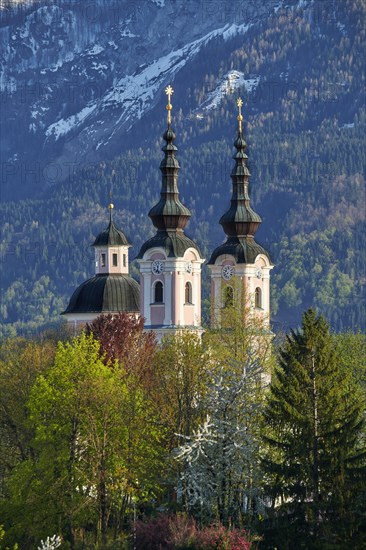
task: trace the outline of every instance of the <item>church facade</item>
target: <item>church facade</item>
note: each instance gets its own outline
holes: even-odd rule
[[[155,228],[155,235],[143,244],[137,256],[140,270],[140,285],[129,276],[128,249],[130,245],[122,231],[115,227],[112,216],[113,205],[110,205],[110,219],[108,227],[98,235],[93,244],[95,251],[95,276],[82,284],[75,290],[66,309],[63,313],[69,324],[86,324],[101,314],[125,311],[135,315],[140,313],[144,320],[145,330],[153,330],[159,340],[165,335],[185,328],[202,334],[201,315],[201,270],[204,259],[198,245],[184,231],[191,215],[189,209],[180,201],[178,183],[179,164],[176,155],[175,136],[171,123],[171,97],[173,90],[169,85],[165,90],[168,97],[167,112],[167,128],[163,136],[165,143],[163,148],[164,156],[160,166],[162,177],[160,200],[153,206],[148,214]],[[211,305],[215,323],[220,323],[220,311],[243,298],[248,311],[269,326],[270,310],[270,271],[273,266],[268,252],[255,241],[255,234],[261,222],[260,216],[251,208],[248,187],[250,174],[247,165],[246,145],[242,130],[241,99],[238,99],[238,131],[234,144],[236,151],[234,158],[235,164],[231,174],[232,184],[232,195],[229,209],[222,215],[220,222],[226,235],[226,240],[212,251],[208,264],[211,280]]]

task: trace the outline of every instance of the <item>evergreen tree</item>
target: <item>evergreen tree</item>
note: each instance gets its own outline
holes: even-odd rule
[[[328,324],[323,316],[317,316],[314,309],[304,312],[301,331],[291,331],[280,353],[280,361],[273,378],[265,412],[267,452],[263,462],[269,494],[272,498],[272,520],[266,536],[282,548],[293,548],[295,544],[308,548],[339,548],[352,543],[352,547],[358,547],[361,536],[355,509],[362,496],[362,475],[365,471],[366,452],[362,442],[362,399],[350,373],[344,371],[336,354]]]

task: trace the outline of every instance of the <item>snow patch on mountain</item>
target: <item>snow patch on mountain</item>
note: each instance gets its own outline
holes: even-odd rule
[[[87,51],[87,54],[90,55],[97,55],[105,50],[104,49],[104,48],[98,44],[95,44],[92,48]]]
[[[242,34],[246,32],[250,27],[251,25],[247,24],[243,24],[239,25],[235,24],[230,24],[232,25],[228,25],[223,29],[222,36],[225,41],[226,41],[232,38],[238,34]]]
[[[153,101],[160,89],[168,82],[172,82],[176,73],[180,70],[198,54],[202,47],[208,44],[213,38],[221,37],[226,40],[237,34],[246,32],[250,25],[228,25],[214,30],[202,37],[142,67],[140,72],[127,75],[116,81],[113,87],[106,92],[104,96],[95,101],[76,114],[60,120],[50,125],[46,131],[46,137],[56,140],[78,127],[82,126],[86,118],[94,112],[93,123],[98,123],[96,119],[102,119],[105,115],[105,110],[113,109],[112,117],[116,117],[113,130],[105,138],[106,145],[120,129],[121,125],[126,125],[129,130],[135,121],[141,119],[144,113],[152,107]],[[243,73],[232,71],[226,77],[235,88],[244,83],[250,86],[250,80],[245,81]],[[98,148],[102,145],[99,141]]]
[[[232,70],[227,73],[219,82],[213,91],[208,94],[206,99],[200,104],[197,110],[202,111],[208,111],[217,108],[225,96],[232,94],[238,89],[244,87],[248,93],[252,93],[257,87],[261,78],[258,76],[246,79],[244,73],[236,70]],[[198,113],[197,118],[203,118],[202,114]]]
[[[96,108],[96,104],[83,108],[80,112],[65,119],[61,119],[57,122],[50,125],[47,129],[45,133],[47,137],[53,136],[56,141],[61,137],[68,133],[76,127],[81,125],[84,121]]]
[[[345,24],[338,21],[336,25],[337,27],[344,36],[348,36],[347,35]]]
[[[135,38],[139,36],[137,35],[132,33],[129,29],[122,30],[120,36],[124,38]]]

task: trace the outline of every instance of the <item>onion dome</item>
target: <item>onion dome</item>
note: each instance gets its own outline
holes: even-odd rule
[[[184,230],[191,216],[191,212],[187,207],[183,205],[179,198],[178,181],[179,163],[175,155],[177,148],[173,143],[176,137],[171,125],[171,121],[170,112],[172,108],[170,101],[170,97],[173,91],[170,85],[165,90],[168,96],[168,124],[167,129],[163,135],[166,145],[161,149],[164,153],[164,157],[160,165],[160,169],[162,173],[162,184],[159,202],[151,208],[148,214],[157,230],[156,235],[142,246],[137,258],[141,259],[146,251],[154,247],[161,247],[165,249],[167,256],[176,257],[181,257],[188,248],[193,248],[202,256],[196,244],[184,234]]]
[[[232,184],[233,188],[231,202],[229,209],[223,214],[219,222],[222,226],[228,238],[226,242],[214,250],[208,263],[213,265],[218,257],[223,254],[229,254],[233,256],[237,263],[254,263],[258,254],[264,254],[270,259],[267,251],[254,241],[254,236],[262,220],[260,216],[251,208],[248,188],[250,173],[246,163],[248,158],[247,154],[245,153],[246,143],[242,133],[242,122],[243,118],[241,112],[242,100],[238,99],[239,114],[238,119],[239,125],[237,138],[234,143],[236,150],[234,157],[235,165],[231,173]]]
[[[124,275],[97,275],[92,278],[82,283],[74,292],[66,309],[62,314],[89,313],[95,313],[99,314],[104,313],[123,312],[139,312],[139,300],[140,290],[139,285],[135,280],[128,276]]]
[[[92,245],[93,247],[102,246],[131,246],[123,232],[116,227],[113,222],[112,213],[114,206],[111,202],[108,207],[110,211],[110,218],[108,227],[106,229],[99,233]]]

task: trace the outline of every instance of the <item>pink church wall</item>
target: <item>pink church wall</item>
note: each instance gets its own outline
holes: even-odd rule
[[[192,252],[193,251],[187,251],[184,257],[186,261],[194,261],[198,259],[197,255]]]
[[[196,289],[195,286],[197,283],[197,279],[191,274],[186,273],[184,277],[183,284],[183,301],[185,305],[183,306],[184,318],[184,325],[194,325],[194,306],[196,301],[195,297],[195,293]],[[185,286],[188,281],[191,285],[192,289],[192,305],[187,305],[185,302]]]
[[[187,325],[193,325],[194,323],[194,306],[192,305],[186,305],[186,303],[183,307],[184,317],[184,324]]]
[[[150,258],[152,261],[156,259],[160,259],[164,260],[165,258],[164,254],[159,252],[156,252],[152,254]]]
[[[151,324],[154,325],[162,325],[164,321],[164,306],[163,304],[161,305],[155,305],[151,306]]]

